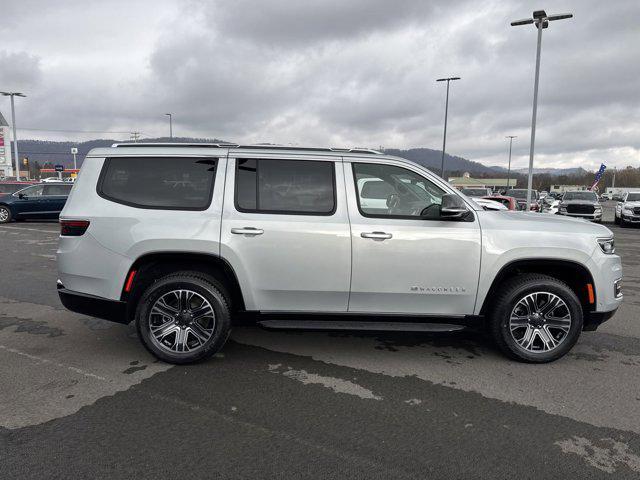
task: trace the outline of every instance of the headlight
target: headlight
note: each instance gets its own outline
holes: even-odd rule
[[[595,208],[596,212],[598,210],[600,210],[601,212],[602,208],[600,205],[596,205]]]
[[[626,207],[626,206],[622,208],[623,211],[627,213],[633,213],[633,212],[632,208],[628,207]]]
[[[615,243],[613,238],[608,238],[604,239],[599,239],[597,240],[600,247],[603,253],[608,254],[614,254],[615,252]]]

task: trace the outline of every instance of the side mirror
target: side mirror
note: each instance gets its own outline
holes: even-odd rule
[[[442,201],[440,209],[440,217],[443,219],[460,220],[465,218],[470,212],[462,198],[454,194],[446,194],[442,196]]]
[[[24,193],[19,193],[18,196],[19,199],[23,199],[27,198],[27,195],[23,194]]]

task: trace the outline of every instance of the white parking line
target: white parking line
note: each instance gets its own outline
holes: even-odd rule
[[[0,229],[8,229],[20,231],[34,231],[47,233],[51,233],[58,234],[58,230],[49,230],[39,229],[27,227],[20,227],[4,226],[0,226]]]

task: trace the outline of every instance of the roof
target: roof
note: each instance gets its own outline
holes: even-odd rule
[[[8,127],[9,125],[4,117],[0,111],[0,127]]]
[[[478,179],[467,177],[453,177],[449,178],[449,182],[453,185],[457,186],[474,187],[482,187],[487,185],[492,186],[515,186],[518,179],[512,178],[509,179],[509,184],[507,184],[507,179],[505,178],[496,179],[488,178],[482,178]]]
[[[150,143],[138,142],[136,143],[117,143],[105,148],[94,148],[88,153],[87,157],[152,155],[201,156],[221,156],[230,153],[237,155],[263,156],[267,157],[281,155],[299,156],[304,159],[335,157],[337,159],[352,157],[392,160],[414,165],[416,164],[408,159],[387,155],[375,150],[363,148],[334,148],[289,146],[265,144],[249,145],[243,145],[228,143]]]

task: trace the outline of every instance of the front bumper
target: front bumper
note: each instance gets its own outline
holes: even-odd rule
[[[613,310],[606,312],[587,312],[584,317],[583,328],[584,331],[594,331],[603,323],[613,317],[617,310],[617,308]]]
[[[581,218],[592,221],[601,221],[602,219],[602,211],[596,212],[592,214],[574,213],[570,213],[558,211],[557,215],[560,215],[572,217],[577,218]]]
[[[640,223],[640,214],[638,215],[633,214],[629,215],[630,214],[623,212],[621,213],[621,217],[625,222],[632,223]]]
[[[129,320],[126,303],[121,301],[113,300],[69,290],[59,283],[58,288],[59,297],[64,307],[71,311],[82,314],[124,324],[128,324]]]

